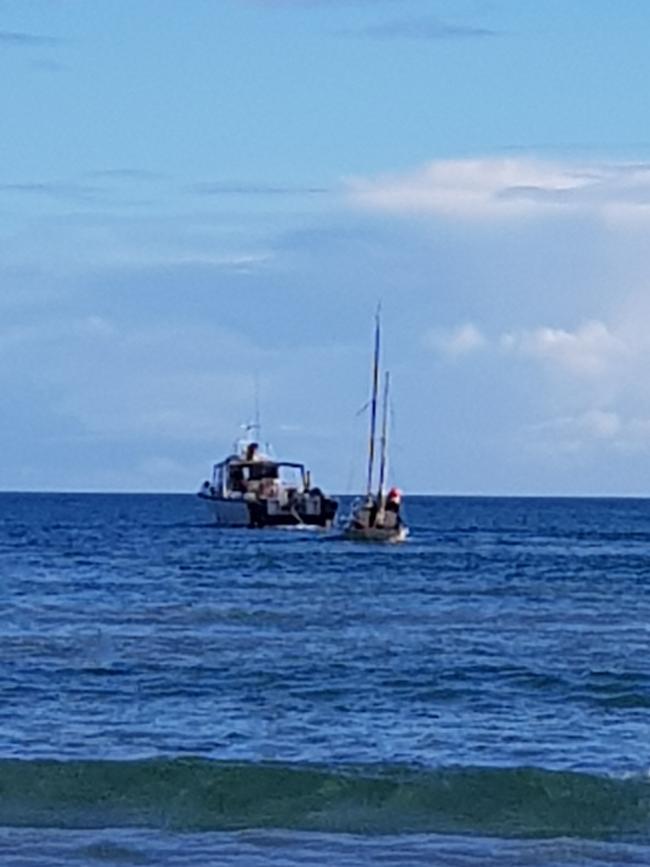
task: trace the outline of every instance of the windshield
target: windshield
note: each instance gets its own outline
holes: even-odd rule
[[[249,480],[253,481],[265,479],[278,479],[278,465],[271,463],[260,462],[252,464],[245,468],[246,475]]]
[[[282,483],[288,487],[293,487],[298,488],[302,487],[303,481],[302,467],[284,465],[279,467],[279,477]]]

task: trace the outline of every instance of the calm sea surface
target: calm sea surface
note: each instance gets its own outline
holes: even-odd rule
[[[201,502],[190,496],[0,494],[0,862],[4,865],[347,865],[650,865],[650,500],[407,498],[412,538],[400,547],[347,543],[331,532],[221,530],[208,525]]]

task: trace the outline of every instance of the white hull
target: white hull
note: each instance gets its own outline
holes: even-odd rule
[[[313,526],[327,527],[331,526],[337,506],[320,495],[301,497],[295,505],[281,503],[278,499],[256,500],[248,501],[244,499],[200,495],[208,507],[212,520],[216,525],[226,527]]]
[[[210,498],[206,498],[205,501],[208,507],[213,521],[219,526],[240,527],[248,527],[250,524],[250,516],[248,507],[244,500]]]

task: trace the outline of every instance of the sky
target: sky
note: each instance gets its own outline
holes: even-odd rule
[[[280,458],[305,461],[327,491],[351,494],[363,486],[373,315],[382,302],[383,364],[392,375],[390,477],[409,494],[647,495],[650,490],[650,113],[648,109],[650,6],[645,0],[105,0],[0,0],[0,490],[194,492],[259,407],[264,435]]]

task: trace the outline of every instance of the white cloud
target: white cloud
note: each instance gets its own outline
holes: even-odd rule
[[[623,430],[624,424],[618,413],[601,409],[590,409],[581,413],[553,418],[525,428],[525,436],[531,446],[548,448],[554,451],[569,452],[580,450],[593,441],[612,442]]]
[[[486,339],[480,330],[473,323],[469,322],[448,331],[433,329],[425,334],[424,342],[426,346],[449,358],[454,359],[471,354],[485,347],[487,343]]]
[[[591,321],[579,326],[575,331],[549,327],[542,327],[532,330],[504,334],[500,339],[500,345],[506,352],[513,352],[535,358],[568,372],[581,376],[599,376],[609,370],[613,365],[629,356],[630,349],[624,340],[609,329],[607,325],[599,321]]]
[[[454,359],[473,354],[480,350],[499,350],[506,355],[511,354],[538,360],[549,367],[578,377],[597,378],[623,364],[641,351],[640,346],[633,346],[629,338],[617,332],[601,321],[593,320],[582,324],[573,330],[547,326],[502,333],[497,339],[490,338],[471,321],[447,330],[431,329],[424,336],[424,345],[444,356]]]
[[[650,340],[633,320],[619,320],[614,326],[600,321],[585,322],[574,330],[546,327],[502,335],[498,342],[504,356],[526,357],[539,363],[550,376],[546,377],[539,394],[538,407],[550,415],[540,423],[523,425],[522,432],[527,445],[548,455],[575,455],[585,462],[590,454],[600,454],[603,461],[626,454],[630,455],[650,451],[650,386],[645,375],[650,363]]]
[[[436,160],[409,172],[349,180],[347,187],[350,202],[355,206],[375,211],[411,215],[433,214],[466,218],[513,218],[566,212],[592,214],[614,221],[630,217],[650,218],[650,163],[614,163],[542,160],[529,157],[491,157],[474,159]]]
[[[482,363],[498,364],[500,360],[511,368],[507,375],[522,375],[521,358],[534,363],[525,372],[536,413],[541,415],[542,421],[523,421],[517,437],[524,451],[557,457],[573,455],[583,460],[587,454],[606,451],[608,455],[650,451],[650,386],[646,385],[645,371],[650,365],[650,343],[643,329],[633,329],[628,322],[619,322],[614,326],[593,319],[571,329],[546,326],[503,333],[491,338],[471,322],[446,331],[430,331],[425,338],[426,345],[447,358],[454,359],[480,351]],[[495,378],[506,376],[505,369],[494,366]]]
[[[536,424],[524,426],[521,437],[526,448],[552,455],[571,455],[584,457],[590,451],[596,449],[601,453],[606,449],[608,454],[640,453],[650,451],[650,418],[627,416],[617,411],[595,408],[583,412],[551,418]]]

